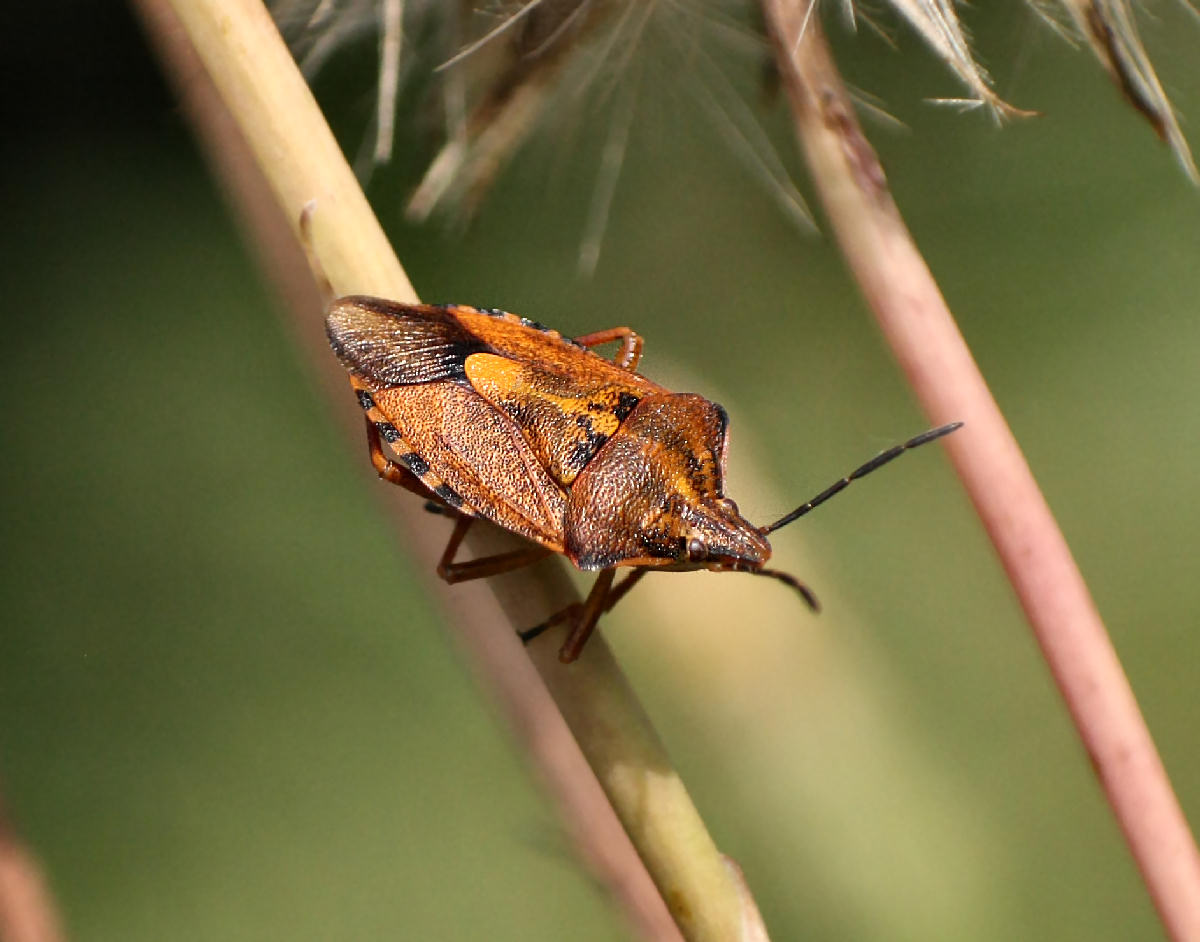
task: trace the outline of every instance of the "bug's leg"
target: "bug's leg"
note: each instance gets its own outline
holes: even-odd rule
[[[605,595],[598,611],[581,639],[574,640],[584,624],[580,616],[586,606],[575,603],[553,615],[543,623],[518,633],[519,637],[526,643],[539,636],[549,629],[567,620],[576,620],[576,625],[560,653],[560,659],[568,662],[577,658],[584,643],[594,628],[599,616],[611,610],[641,579],[650,569],[638,567],[626,575],[623,580],[610,590]],[[589,603],[604,577],[603,572],[589,596]],[[612,576],[607,579],[607,585],[612,586]],[[573,654],[566,649],[573,643]],[[570,658],[564,658],[564,654],[569,654]],[[615,569],[607,571],[615,574]]]
[[[474,518],[460,515],[436,569],[438,576],[451,584],[495,575],[532,564],[550,554],[550,550],[537,544],[508,552],[457,563],[453,561]]]
[[[634,587],[649,570],[648,568],[636,568],[629,572],[620,583],[616,584],[608,594],[604,602],[602,613],[607,613]]]
[[[532,641],[553,627],[577,616],[583,607],[578,603],[573,603],[551,616],[545,621],[531,628],[523,630],[517,632],[518,637],[525,643]]]
[[[616,570],[611,568],[602,571],[597,578],[570,631],[559,652],[559,660],[563,663],[570,663],[578,658],[585,644],[595,628],[599,617],[603,613]]]
[[[616,327],[574,338],[576,343],[588,348],[619,340],[623,345],[614,356],[614,363],[620,367],[633,371],[640,361],[643,345],[643,339],[628,327]]]

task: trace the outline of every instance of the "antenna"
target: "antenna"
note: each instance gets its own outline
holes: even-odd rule
[[[896,445],[879,454],[811,499],[771,525],[760,528],[759,532],[765,535],[773,532],[793,522],[811,511],[844,489],[853,481],[863,477],[893,460],[905,452],[938,439],[962,427],[963,422],[955,422],[926,431],[901,444]]]

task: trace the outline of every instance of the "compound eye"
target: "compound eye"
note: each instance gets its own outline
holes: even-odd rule
[[[718,502],[721,507],[729,514],[735,516],[740,516],[740,512],[737,504],[732,499],[726,498],[721,498]]]
[[[694,560],[704,559],[707,555],[707,548],[705,543],[699,536],[692,536],[687,543],[687,552],[689,559]]]

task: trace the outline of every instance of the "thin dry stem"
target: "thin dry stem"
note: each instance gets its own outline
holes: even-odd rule
[[[531,131],[563,71],[586,45],[584,40],[615,15],[617,4],[611,0],[561,0],[552,4],[539,0],[527,0],[492,30],[438,67],[440,72],[466,66],[473,56],[489,46],[498,46],[499,62],[491,61],[489,68],[495,70],[480,98],[438,154],[408,202],[407,213],[412,220],[424,220],[445,202],[455,203],[459,211],[472,215],[499,173]]]
[[[919,399],[935,424],[964,419],[966,427],[945,445],[1001,558],[1166,927],[1174,939],[1200,939],[1200,856],[1128,683],[1082,577],[1025,460],[895,206],[878,160],[862,133],[815,16],[798,42],[797,35],[811,4],[786,0],[764,0],[764,9],[806,159],[841,249]]]
[[[441,589],[459,638],[534,760],[593,866],[623,903],[643,935],[653,939],[727,940],[740,938],[747,901],[722,858],[602,638],[594,638],[582,658],[568,669],[553,656],[562,634],[553,631],[530,646],[541,682],[515,636],[515,629],[529,626],[575,597],[560,564],[545,565],[496,580]],[[364,292],[414,302],[415,294],[265,10],[256,0],[171,0],[140,0],[141,9],[164,47],[187,96],[201,85],[188,58],[195,49],[230,115],[200,121],[218,165],[230,170],[240,131],[275,199],[253,201],[255,172],[246,163],[226,178],[236,193],[250,192],[252,218],[289,233],[293,258],[301,208],[315,199],[311,238],[313,249],[336,293]],[[431,571],[441,545],[416,501],[400,496],[395,503],[409,543]],[[319,347],[317,306],[301,304],[297,323],[314,348]],[[506,535],[477,526],[469,547],[483,555]],[[629,847],[631,839],[662,895],[656,894]],[[590,777],[563,721],[563,716],[596,774]],[[334,372],[334,359],[323,350],[318,365],[328,374]],[[613,804],[610,810],[596,789],[597,778]],[[611,811],[615,809],[630,839],[621,834]]]
[[[890,0],[891,6],[911,24],[938,57],[952,69],[974,97],[967,100],[988,107],[1000,118],[1032,116],[1032,112],[1014,107],[1002,99],[993,91],[990,77],[974,57],[968,36],[959,20],[954,4],[948,0]],[[812,3],[808,9],[814,9],[818,4]]]

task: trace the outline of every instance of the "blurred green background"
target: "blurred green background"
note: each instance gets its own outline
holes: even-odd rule
[[[22,5],[8,24],[0,243],[6,302],[0,666],[0,777],[11,816],[44,862],[71,934],[78,939],[619,939],[628,930],[577,866],[558,824],[505,731],[454,653],[395,532],[384,520],[360,444],[348,443],[240,238],[128,13],[112,3]],[[777,565],[805,576],[827,605],[816,619],[775,584],[700,574],[655,577],[605,624],[722,848],[741,863],[776,939],[1133,939],[1159,936],[1156,919],[1008,587],[942,455],[929,448],[871,479],[775,540]],[[869,31],[833,30],[849,82],[881,99],[908,127],[869,126],[899,201],[1089,580],[1191,820],[1200,821],[1195,689],[1199,677],[1200,197],[1094,63],[1006,4],[968,18],[1003,95],[1046,116],[1003,128],[923,102],[959,90],[903,28],[895,51]],[[466,233],[402,223],[401,202],[435,145],[404,122],[396,168],[377,172],[370,193],[423,297],[512,309],[576,334],[627,322],[647,338],[646,372],[721,400],[732,414],[731,492],[753,520],[773,519],[879,449],[925,426],[830,244],[797,232],[704,116],[703,96],[670,44],[647,45],[666,81],[645,81],[596,277],[580,279],[575,261],[606,132],[606,112],[580,112],[568,144],[552,129],[526,148]],[[1185,122],[1200,117],[1196,21],[1163,4],[1145,36]],[[362,146],[371,99],[371,39],[336,61],[318,86],[352,152]],[[803,179],[780,101],[762,112],[783,161]],[[730,79],[756,97],[754,63],[734,57]]]

